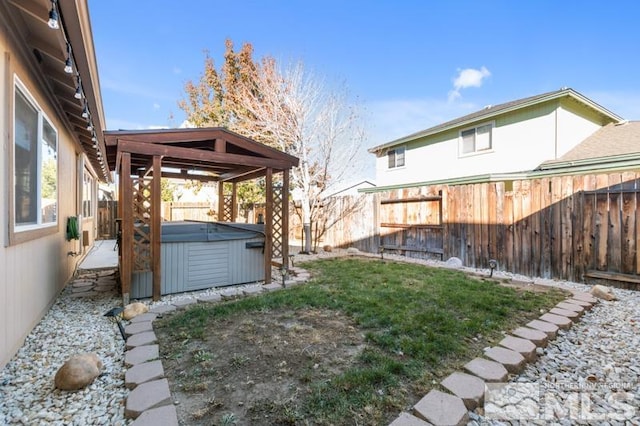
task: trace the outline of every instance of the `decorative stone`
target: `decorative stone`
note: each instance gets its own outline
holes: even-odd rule
[[[508,376],[508,372],[503,365],[494,361],[490,361],[482,358],[476,358],[464,365],[464,369],[470,373],[477,376],[486,382],[504,382]]]
[[[172,305],[179,309],[182,309],[186,307],[197,303],[197,298],[191,297],[187,298],[171,301]]]
[[[441,385],[461,399],[468,410],[474,410],[477,406],[481,406],[483,402],[485,390],[485,385],[484,381],[476,376],[459,372],[454,372],[442,381]]]
[[[96,353],[88,353],[73,356],[68,359],[57,372],[54,379],[55,387],[62,390],[77,390],[85,387],[93,382],[100,374],[103,367],[103,365]]]
[[[564,316],[548,313],[546,313],[540,317],[540,320],[548,322],[554,324],[563,329],[567,329],[571,327],[572,321]]]
[[[130,389],[132,389],[143,383],[159,379],[164,378],[164,371],[162,363],[159,359],[154,361],[147,362],[136,365],[126,371],[125,376],[125,386]]]
[[[351,255],[357,255],[361,253],[360,250],[354,247],[350,247],[346,249],[346,254]]]
[[[462,260],[456,257],[451,257],[446,261],[444,266],[447,268],[454,269],[458,269],[462,268],[463,264]]]
[[[220,294],[223,300],[231,300],[239,297],[242,296],[242,291],[236,288],[229,288],[221,291]]]
[[[137,316],[130,320],[131,325],[132,324],[134,323],[141,322],[154,321],[157,317],[156,313],[149,312]]]
[[[160,315],[174,311],[177,309],[176,306],[172,305],[159,305],[150,309],[149,311],[156,314]]]
[[[198,302],[203,303],[213,303],[218,302],[222,300],[222,298],[220,294],[214,293],[216,294],[201,295],[197,297]]]
[[[250,287],[242,290],[243,294],[246,296],[252,296],[260,294],[264,291],[263,290],[261,287]]]
[[[142,314],[149,312],[149,308],[146,304],[139,302],[135,302],[129,304],[124,307],[124,310],[122,315],[125,320],[130,320],[135,317]]]
[[[129,336],[140,333],[145,332],[153,331],[153,327],[151,321],[147,321],[145,322],[138,322],[130,324],[125,326],[125,336]]]
[[[528,361],[534,361],[536,358],[536,345],[532,342],[528,340],[508,335],[500,341],[499,345],[516,352],[520,354]]]
[[[562,309],[570,311],[577,312],[581,316],[584,312],[585,308],[581,305],[567,302],[561,302],[556,305],[556,308]]]
[[[601,285],[594,285],[590,291],[593,296],[604,300],[611,301],[616,300],[616,296],[613,293],[612,289],[609,287]]]
[[[267,292],[269,292],[283,289],[282,285],[278,283],[272,283],[264,285],[263,284],[263,289]]]
[[[458,397],[436,390],[431,390],[428,394],[419,401],[413,408],[413,410],[416,416],[436,425],[463,425],[467,423],[468,419],[468,412],[462,400]]]
[[[138,418],[130,426],[179,426],[176,409],[174,405],[166,405],[161,407],[155,408],[142,412]]]
[[[593,303],[587,301],[575,299],[568,299],[567,298],[566,303],[577,305],[582,307],[586,310],[590,310],[592,308],[593,304]]]
[[[555,307],[557,308],[553,308],[548,312],[551,314],[562,316],[566,317],[573,321],[577,321],[579,317],[580,316],[578,312],[564,309]]]
[[[429,426],[430,424],[421,419],[418,418],[406,412],[402,412],[393,422],[388,425],[391,426]]]
[[[519,327],[511,332],[514,336],[526,339],[532,341],[536,346],[541,347],[545,347],[548,342],[548,337],[546,333],[542,331],[526,327]]]
[[[542,331],[542,332],[546,333],[549,339],[554,339],[559,329],[559,327],[555,324],[550,323],[545,321],[537,320],[533,320],[526,324],[526,326],[536,330]]]
[[[149,345],[153,344],[157,342],[157,337],[154,332],[145,332],[136,334],[131,336],[127,339],[126,344],[127,349],[129,349],[140,346]]]
[[[574,291],[573,296],[572,298],[578,300],[589,302],[593,304],[595,304],[599,301],[594,296],[588,293],[586,293],[578,291]]]
[[[525,364],[525,359],[523,355],[513,350],[500,347],[491,347],[485,351],[485,356],[501,364],[511,373],[519,373],[523,368]]]
[[[126,366],[132,366],[152,360],[159,358],[159,345],[146,345],[144,346],[139,346],[127,351],[125,354],[124,362]]]
[[[127,399],[125,409],[125,416],[128,418],[136,418],[144,411],[162,406],[171,404],[171,396],[167,379],[161,379],[141,384],[131,391]]]

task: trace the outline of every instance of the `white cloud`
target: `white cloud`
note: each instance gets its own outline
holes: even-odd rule
[[[174,74],[178,75],[182,73],[182,69],[178,67],[174,67],[172,71],[173,71]]]
[[[159,110],[160,108],[160,104],[156,103],[153,103],[153,109],[155,110]]]
[[[449,102],[450,102],[461,97],[460,90],[471,87],[482,87],[483,81],[491,75],[490,71],[486,67],[482,66],[480,69],[466,68],[467,69],[458,70],[458,74],[453,81],[454,88],[449,92]]]

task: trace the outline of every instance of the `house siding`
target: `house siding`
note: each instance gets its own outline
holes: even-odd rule
[[[40,87],[26,60],[22,57],[15,41],[0,26],[0,52],[2,52],[0,66],[0,124],[3,140],[0,156],[0,195],[5,207],[0,212],[2,231],[0,250],[0,369],[6,364],[20,347],[28,334],[44,315],[73,274],[80,257],[67,256],[67,252],[76,252],[80,250],[79,241],[66,242],[66,219],[77,214],[77,158],[76,145],[69,131],[51,106],[45,91]],[[58,225],[56,231],[43,237],[12,245],[9,238],[9,212],[10,176],[13,117],[11,109],[15,74],[46,115],[58,132]]]
[[[378,186],[396,185],[494,173],[506,173],[532,170],[543,162],[563,154],[599,128],[601,124],[595,112],[591,113],[586,109],[570,103],[563,104],[557,100],[547,102],[488,119],[406,143],[405,167],[388,170],[386,154],[376,158],[376,172]],[[494,124],[492,136],[492,147],[490,151],[463,156],[459,156],[459,130],[490,122]]]

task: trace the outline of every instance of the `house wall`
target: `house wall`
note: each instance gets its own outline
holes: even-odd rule
[[[561,104],[557,99],[549,102],[502,115],[490,120],[479,121],[475,124],[494,123],[492,138],[492,149],[484,152],[463,156],[459,154],[459,130],[473,126],[466,126],[410,142],[406,146],[404,167],[389,169],[386,155],[376,158],[376,177],[379,186],[396,185],[494,173],[505,173],[532,170],[543,162],[561,156],[599,128],[601,124],[595,114],[578,105],[566,102]]]
[[[78,154],[70,132],[64,125],[46,94],[39,85],[38,80],[14,42],[4,28],[0,27],[0,117],[0,128],[2,132],[2,143],[0,151],[0,194],[4,207],[0,211],[0,223],[2,227],[0,250],[0,369],[6,364],[23,343],[24,339],[48,310],[73,273],[80,257],[68,256],[66,252],[78,252],[80,247],[78,241],[66,242],[66,218],[77,214],[77,174]],[[58,133],[58,225],[54,232],[42,237],[12,244],[9,239],[10,220],[9,215],[10,173],[12,162],[10,154],[13,138],[12,134],[13,120],[12,103],[14,74],[18,76],[28,91],[51,121]]]

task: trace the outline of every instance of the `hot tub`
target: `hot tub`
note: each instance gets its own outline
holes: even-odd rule
[[[264,225],[232,223],[183,221],[185,222],[163,222],[161,229],[161,294],[163,295],[259,281],[264,280]],[[131,298],[147,298],[152,296],[152,272],[133,273],[131,285]]]

